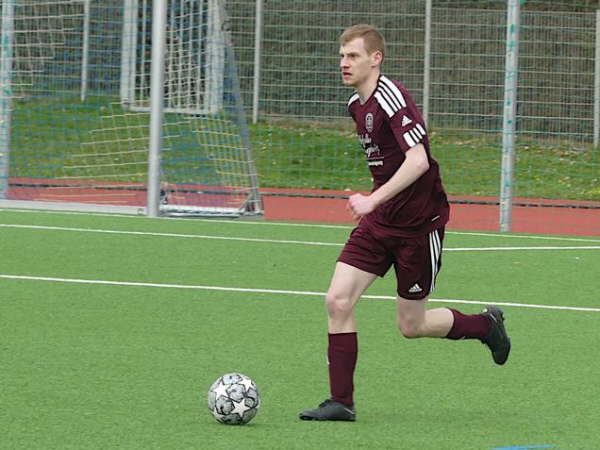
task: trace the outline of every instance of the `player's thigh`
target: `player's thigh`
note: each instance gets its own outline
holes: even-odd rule
[[[365,271],[343,262],[337,261],[334,272],[331,280],[326,299],[329,306],[335,304],[343,303],[346,308],[353,308],[356,303],[365,290],[371,285],[378,275]]]

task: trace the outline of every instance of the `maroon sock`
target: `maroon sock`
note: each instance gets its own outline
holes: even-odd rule
[[[481,339],[487,335],[490,329],[491,325],[489,318],[485,315],[481,314],[470,315],[466,315],[454,309],[450,309],[454,317],[454,322],[452,327],[446,338],[454,340],[465,339],[472,339],[476,338]]]
[[[335,401],[343,404],[347,406],[353,406],[353,376],[356,364],[358,351],[357,334],[356,332],[349,333],[329,334],[328,357],[331,398]]]

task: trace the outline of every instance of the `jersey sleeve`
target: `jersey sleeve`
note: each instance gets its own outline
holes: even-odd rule
[[[422,142],[427,133],[425,127],[421,122],[420,114],[412,112],[410,108],[403,108],[396,112],[393,116],[389,118],[389,124],[399,145],[403,151],[407,151],[411,148]]]
[[[375,96],[387,115],[390,127],[394,134],[395,138],[401,149],[405,152],[423,141],[426,131],[421,116],[409,94],[399,86],[385,76],[381,76]]]

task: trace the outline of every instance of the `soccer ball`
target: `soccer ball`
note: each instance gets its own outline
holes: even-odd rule
[[[229,373],[220,377],[213,383],[208,392],[208,409],[217,421],[224,424],[239,425],[245,424],[254,418],[260,406],[260,398],[258,390],[254,382],[248,377],[240,373]]]

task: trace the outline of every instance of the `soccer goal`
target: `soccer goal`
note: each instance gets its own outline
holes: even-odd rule
[[[149,191],[160,191],[159,212],[163,215],[237,216],[262,214],[262,208],[235,62],[223,0],[2,0],[2,19],[0,72],[0,205],[87,210],[105,210],[142,213],[149,210]],[[164,64],[158,78],[152,69],[152,48],[162,42],[154,26],[153,10],[160,1],[167,13],[161,19]],[[152,136],[151,121],[159,132],[158,170],[150,170]],[[152,102],[152,84],[159,78],[162,82],[159,102]]]
[[[166,33],[165,72],[165,111],[169,113],[198,114],[216,114],[223,108],[226,32],[223,28],[225,23],[221,6],[218,0],[205,0],[201,1],[172,1],[168,3],[168,13]],[[150,112],[151,58],[152,29],[148,18],[152,17],[153,2],[149,0],[125,0],[121,62],[121,84],[120,89],[121,103],[131,110]]]

